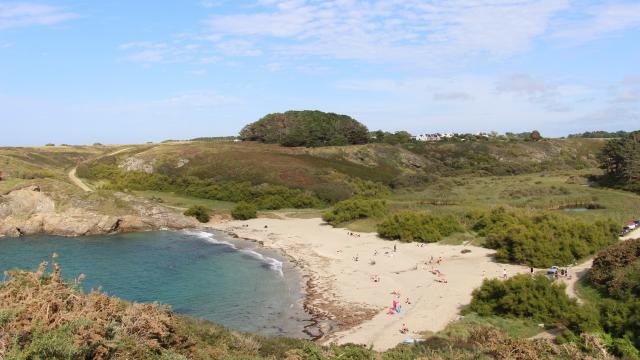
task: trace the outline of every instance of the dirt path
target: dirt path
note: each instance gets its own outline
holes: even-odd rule
[[[87,192],[91,192],[94,191],[90,188],[78,178],[76,174],[77,168],[76,166],[69,171],[68,175],[71,182],[82,189],[83,191]]]
[[[72,183],[81,188],[83,191],[88,192],[94,191],[79,178],[77,176],[77,166],[76,166],[69,171],[68,176]],[[104,157],[116,155],[131,149],[132,148],[125,148],[108,154],[99,156],[91,160],[96,160]]]
[[[567,294],[571,297],[577,299],[579,303],[582,303],[582,299],[578,296],[576,289],[576,284],[587,272],[591,268],[593,264],[593,257],[574,267],[571,267],[569,270],[571,277],[570,279],[562,279],[561,281],[567,285],[566,290]],[[639,228],[620,238],[621,241],[630,240],[640,238],[640,228]]]

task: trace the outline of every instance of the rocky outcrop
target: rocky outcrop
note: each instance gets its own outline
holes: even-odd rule
[[[194,219],[186,217],[168,208],[155,205],[127,194],[117,193],[115,195],[130,205],[130,214],[120,216],[108,215],[77,207],[70,208],[63,211],[56,211],[56,205],[54,200],[35,186],[14,191],[4,196],[0,196],[0,236],[8,236],[13,237],[37,234],[45,234],[65,236],[75,236],[105,234],[116,232],[129,232],[165,229],[180,229],[197,227],[198,223]]]

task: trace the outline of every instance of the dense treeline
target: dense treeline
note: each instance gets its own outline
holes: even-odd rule
[[[378,225],[377,230],[380,236],[389,239],[399,240],[407,242],[414,241],[428,243],[435,242],[454,233],[463,231],[463,228],[458,220],[452,215],[443,216],[425,212],[420,212],[406,211],[391,215],[386,218]]]
[[[600,220],[593,222],[588,222],[559,214],[548,212],[533,215],[529,215],[521,211],[511,210],[500,207],[489,211],[471,215],[473,224],[472,228],[478,235],[486,237],[486,246],[497,250],[496,258],[500,261],[512,262],[537,267],[560,266],[572,264],[598,251],[615,242],[617,238],[617,224]]]
[[[572,138],[620,138],[628,136],[630,132],[622,131],[613,132],[601,131],[587,131],[587,132],[576,134],[571,134],[567,137]]]
[[[632,191],[640,192],[640,131],[636,131],[617,139],[609,140],[599,155],[600,166],[606,174],[601,178],[601,182],[609,186],[613,186]]]
[[[317,111],[290,111],[283,113],[275,113],[267,115],[258,121],[248,125],[239,133],[242,140],[281,144],[285,146],[303,146],[310,147],[357,144],[366,144],[369,140],[369,133],[366,127],[349,116]]]
[[[332,224],[339,224],[358,219],[367,218],[376,218],[381,217],[387,214],[389,210],[385,201],[381,200],[357,199],[349,199],[337,203],[332,210],[323,214],[323,219]]]
[[[322,202],[312,193],[297,189],[293,189],[282,186],[269,184],[253,185],[248,182],[220,182],[212,180],[183,176],[179,177],[135,171],[125,171],[115,166],[100,164],[95,164],[89,168],[89,178],[93,179],[108,180],[109,184],[105,185],[108,189],[119,190],[142,190],[169,191],[200,198],[234,202],[248,202],[256,205],[259,209],[270,210],[285,208],[310,208],[321,206]]]

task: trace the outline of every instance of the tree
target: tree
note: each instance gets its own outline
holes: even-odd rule
[[[204,206],[200,205],[194,205],[189,208],[184,214],[186,216],[191,216],[195,217],[198,221],[202,223],[206,223],[210,221],[209,209]]]
[[[603,178],[604,182],[613,185],[624,187],[629,187],[630,190],[640,191],[638,184],[640,181],[640,131],[636,131],[622,138],[609,140],[604,147],[599,155],[600,168],[604,170],[605,174]]]
[[[242,140],[253,141],[258,141],[266,143],[277,143],[288,147],[301,146],[311,147],[356,144],[364,144],[369,142],[369,133],[367,128],[362,124],[348,116],[318,111],[290,111],[286,112],[270,114],[242,129],[240,136]]]
[[[533,130],[530,135],[530,140],[533,141],[538,141],[542,140],[542,137],[539,131],[537,130]]]

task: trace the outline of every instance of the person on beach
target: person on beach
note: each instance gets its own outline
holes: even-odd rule
[[[404,323],[403,323],[401,328],[400,331],[401,334],[406,334],[410,331],[409,330],[406,324]]]
[[[393,250],[395,253],[397,249],[395,244],[394,245]]]
[[[507,279],[507,272],[506,268],[504,269],[503,270],[503,279]]]

